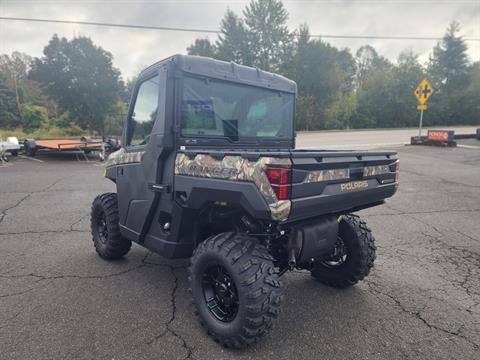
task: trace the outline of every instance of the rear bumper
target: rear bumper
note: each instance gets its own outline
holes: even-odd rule
[[[385,199],[394,195],[399,184],[391,183],[392,184],[380,185],[371,189],[365,189],[357,191],[340,194],[321,195],[301,198],[296,199],[292,199],[291,210],[290,215],[286,223],[302,220],[328,214],[338,214],[370,207],[378,204]]]

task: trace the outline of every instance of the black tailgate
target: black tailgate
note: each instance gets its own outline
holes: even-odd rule
[[[380,202],[394,194],[396,190],[395,174],[397,155],[395,151],[317,151],[291,150],[292,168],[292,209],[289,220],[295,220],[330,213],[338,213],[370,206]]]

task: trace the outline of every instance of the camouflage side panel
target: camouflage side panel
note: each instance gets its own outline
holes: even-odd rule
[[[348,167],[343,169],[332,169],[313,171],[309,172],[303,181],[303,183],[308,183],[326,181],[338,180],[349,179],[350,173]]]
[[[237,181],[243,181],[254,182],[264,197],[271,211],[272,219],[280,221],[286,220],[290,212],[291,204],[291,200],[278,200],[274,191],[271,186],[265,173],[266,165],[287,166],[291,166],[291,161],[287,158],[262,157],[255,161],[251,161],[238,156],[226,156],[221,159],[216,159],[209,155],[203,154],[198,154],[194,157],[190,157],[183,153],[178,153],[175,162],[175,175],[181,175],[223,179]]]
[[[131,152],[126,152],[124,148],[122,148],[110,154],[108,158],[105,166],[108,167],[122,164],[137,163],[141,162],[143,158],[145,151]]]

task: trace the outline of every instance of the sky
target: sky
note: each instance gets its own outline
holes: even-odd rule
[[[288,25],[292,31],[305,22],[309,25],[311,34],[441,37],[450,22],[457,21],[462,25],[461,35],[466,38],[480,38],[480,0],[340,0],[283,0],[289,14]],[[249,0],[226,1],[222,0],[128,0],[0,0],[0,16],[67,20],[206,29],[218,29],[220,21],[228,8],[240,15]],[[54,33],[69,38],[80,35],[88,36],[96,43],[113,54],[115,66],[121,70],[124,78],[130,78],[146,66],[176,53],[186,53],[186,49],[197,37],[208,38],[213,41],[218,37],[214,34],[114,28],[64,24],[50,24],[30,22],[17,22],[0,20],[0,54],[16,51],[24,52],[33,56],[42,56],[42,50]],[[394,62],[402,50],[408,49],[419,55],[421,61],[426,62],[436,41],[402,40],[323,39],[340,48],[348,48],[354,53],[361,45],[370,44],[381,54]],[[480,41],[468,41],[470,61],[480,61]]]

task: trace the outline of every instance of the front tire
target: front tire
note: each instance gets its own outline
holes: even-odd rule
[[[257,341],[261,337],[271,328],[273,320],[278,316],[282,297],[281,283],[273,264],[273,259],[264,246],[258,243],[256,239],[240,233],[222,233],[204,240],[196,249],[191,260],[190,273],[190,285],[199,320],[209,335],[226,347],[233,348],[242,348]]]
[[[374,262],[376,255],[375,239],[365,222],[355,215],[350,214],[342,217],[339,226],[339,232],[334,253],[325,259],[315,261],[311,270],[311,275],[319,282],[335,288],[344,288],[349,287],[364,279],[369,274]]]
[[[120,258],[129,252],[131,245],[131,241],[122,236],[119,229],[119,220],[117,198],[117,194],[113,193],[106,193],[96,197],[92,205],[91,212],[91,231],[96,252],[104,259],[111,260]]]

